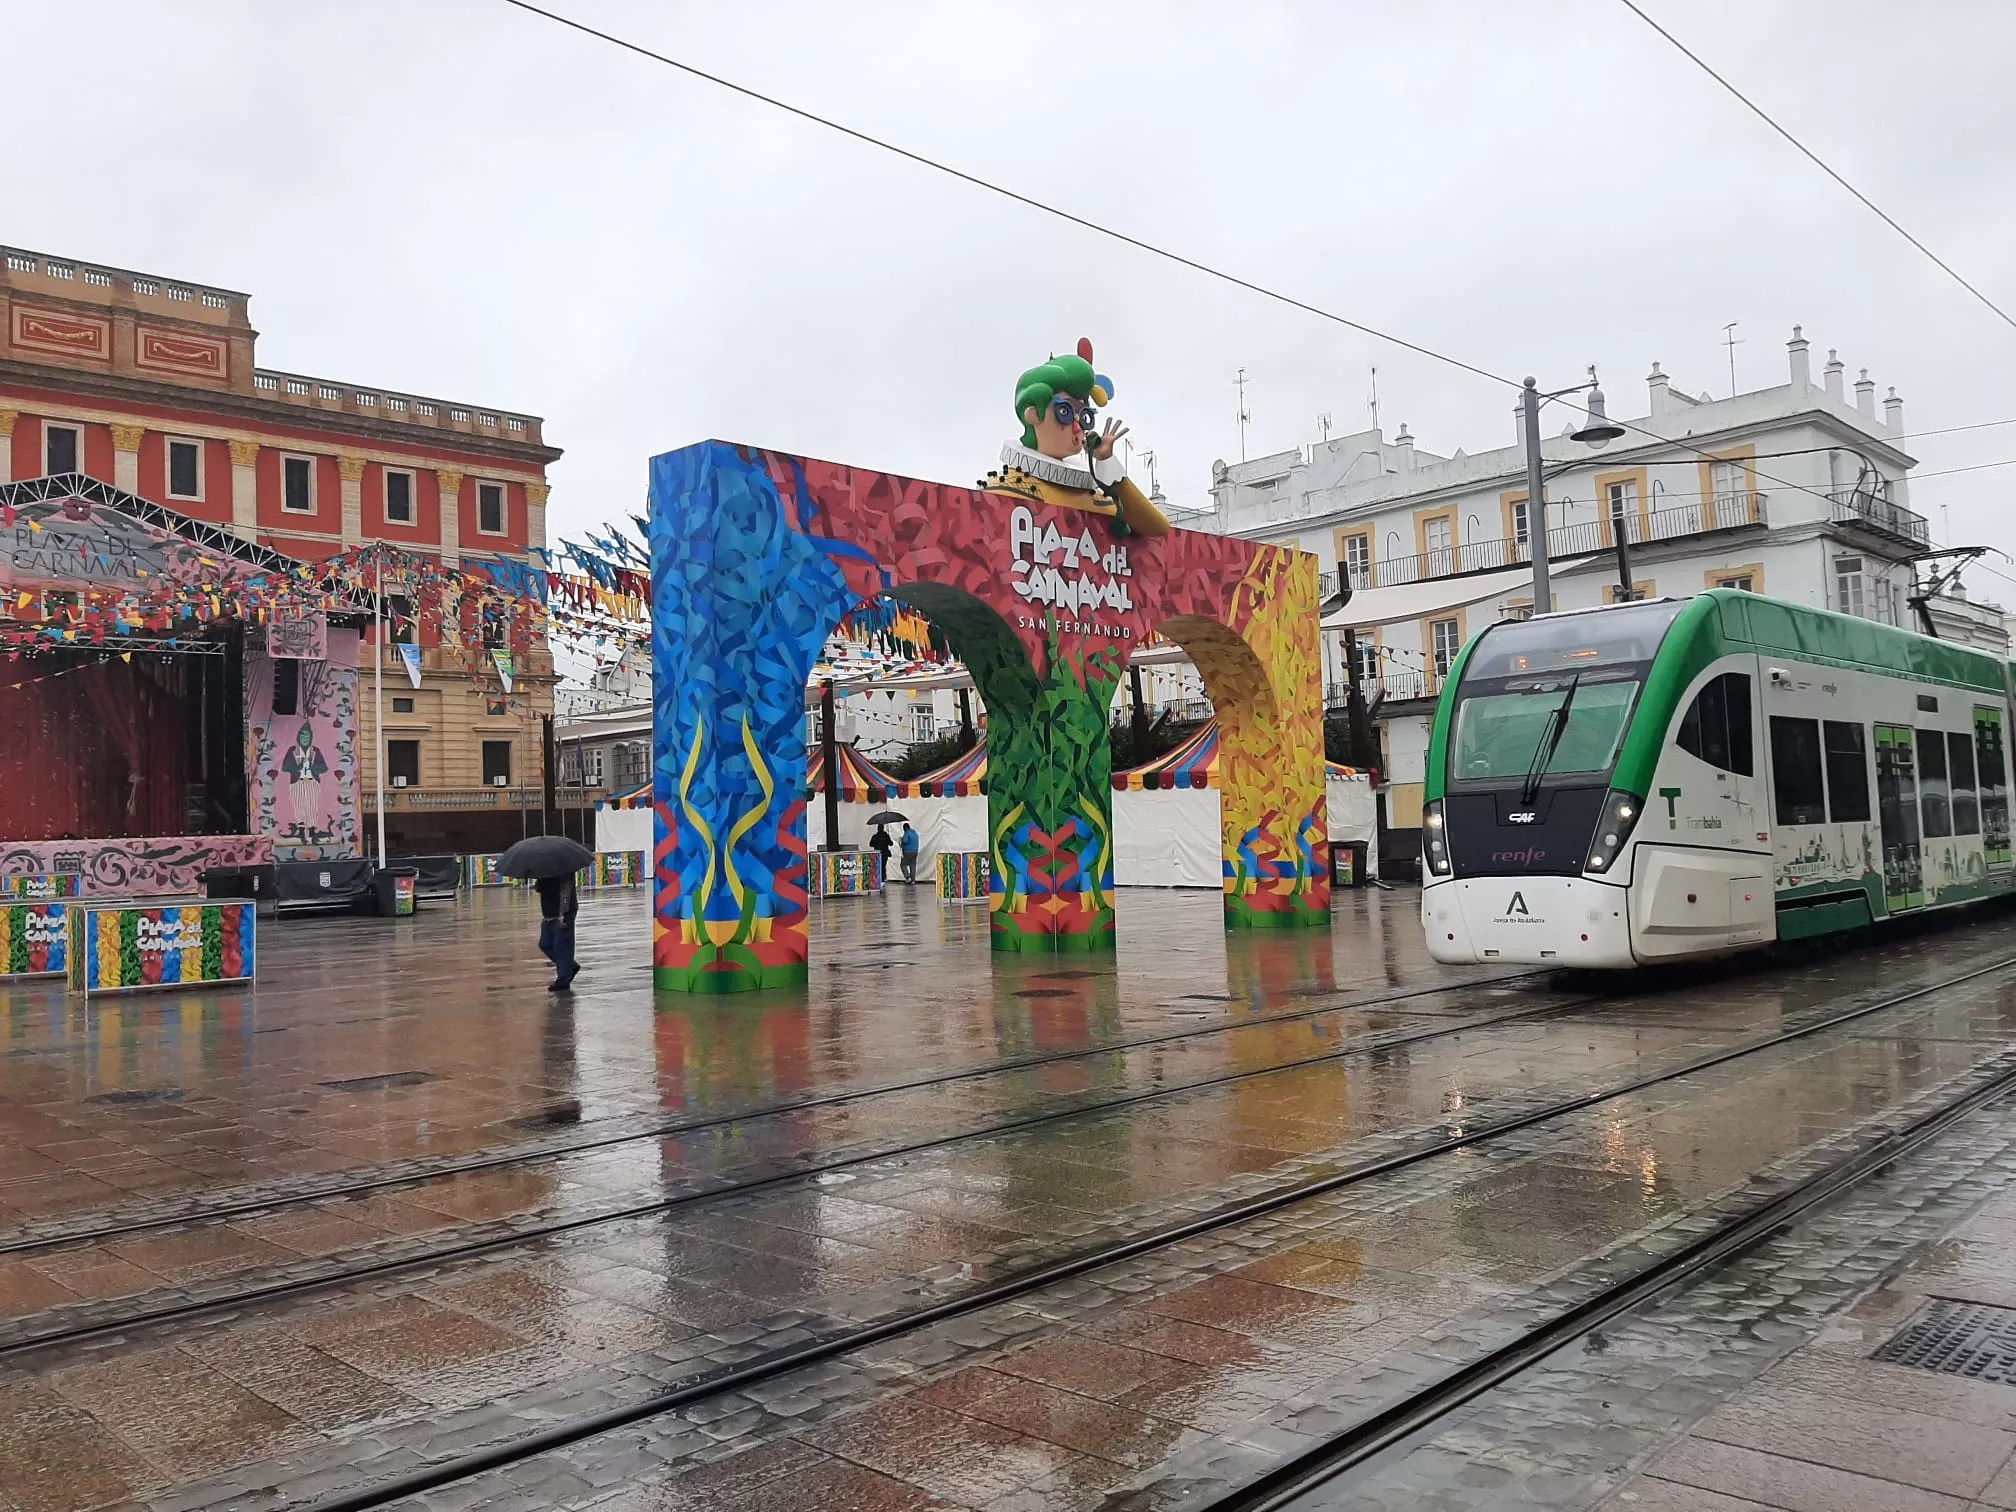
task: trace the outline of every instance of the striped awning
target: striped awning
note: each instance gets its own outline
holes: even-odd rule
[[[598,799],[595,806],[598,810],[603,809],[625,810],[651,807],[653,783],[647,780],[643,785],[629,792]]]
[[[966,797],[984,794],[988,760],[986,740],[982,737],[973,748],[942,767],[920,777],[897,784],[897,796],[903,798],[932,797]]]
[[[839,796],[842,801],[887,802],[896,794],[899,784],[850,745],[838,745],[835,750],[839,785]],[[807,747],[807,770],[805,791],[808,798],[824,792],[824,776],[822,750],[818,744]]]
[[[1215,786],[1219,751],[1219,726],[1215,717],[1172,750],[1141,766],[1111,774],[1115,790],[1202,789]]]

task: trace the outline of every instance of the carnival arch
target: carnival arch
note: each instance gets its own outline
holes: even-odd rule
[[[830,630],[855,607],[889,596],[926,614],[973,673],[989,711],[990,935],[997,951],[1108,950],[1114,941],[1109,712],[1130,652],[1159,625],[1196,655],[1221,709],[1240,796],[1227,809],[1227,924],[1324,923],[1328,907],[1315,559],[1300,553],[1202,533],[1117,536],[1107,521],[1069,506],[1016,499],[714,441],[663,454],[652,461],[650,524],[654,650],[655,982],[672,990],[726,992],[803,982],[807,971],[805,802],[797,789],[804,683]]]

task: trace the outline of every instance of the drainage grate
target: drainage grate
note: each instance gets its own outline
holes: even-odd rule
[[[1070,980],[1091,978],[1099,974],[1089,970],[1058,970],[1032,973],[1033,977],[1037,979]]]
[[[91,1104],[114,1105],[145,1105],[180,1102],[184,1095],[183,1090],[178,1088],[138,1089],[113,1091],[88,1097],[85,1101]]]
[[[1990,1382],[2016,1382],[2016,1309],[1934,1298],[1927,1308],[1872,1356],[1874,1360]]]
[[[332,1089],[352,1092],[375,1091],[418,1085],[439,1079],[436,1074],[423,1071],[402,1071],[326,1082],[318,1084]]]
[[[1016,991],[1013,996],[1019,999],[1054,999],[1074,996],[1071,990],[1062,988],[1029,988]]]

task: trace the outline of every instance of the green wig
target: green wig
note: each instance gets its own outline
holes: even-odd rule
[[[1090,362],[1076,355],[1053,356],[1044,364],[1023,373],[1017,381],[1014,403],[1016,417],[1023,422],[1022,446],[1033,449],[1038,443],[1033,426],[1024,419],[1024,411],[1033,407],[1041,416],[1059,390],[1082,401],[1092,398],[1096,375]]]

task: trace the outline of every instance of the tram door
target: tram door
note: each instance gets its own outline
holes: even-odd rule
[[[1923,881],[1915,758],[1915,731],[1909,726],[1878,724],[1874,728],[1878,805],[1883,856],[1886,903],[1891,912],[1923,906],[1926,900]]]

